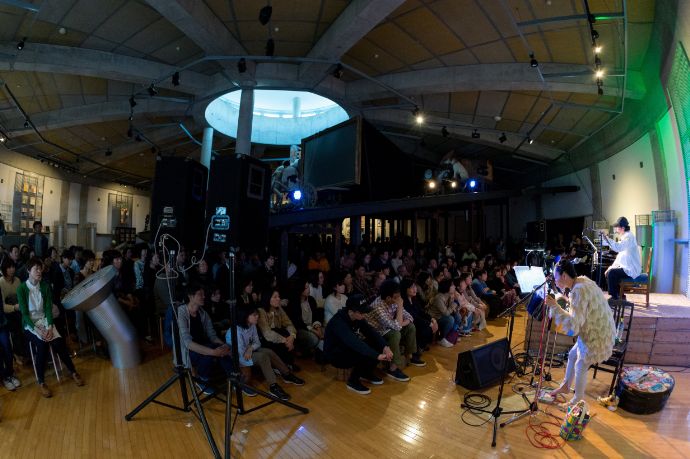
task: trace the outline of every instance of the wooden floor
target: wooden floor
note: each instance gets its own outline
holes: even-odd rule
[[[588,386],[588,398],[597,414],[581,441],[568,443],[559,451],[538,449],[530,445],[526,436],[527,418],[499,430],[498,443],[494,450],[490,445],[492,424],[472,428],[462,422],[460,405],[465,389],[453,383],[457,352],[505,336],[505,322],[491,323],[490,330],[465,339],[452,350],[435,346],[425,356],[429,366],[422,368],[411,367],[406,370],[413,378],[409,384],[386,380],[384,385],[374,387],[371,395],[362,396],[346,390],[344,382],[334,380],[335,372],[304,361],[301,375],[308,383],[302,387],[283,385],[296,402],[312,410],[305,416],[277,404],[239,418],[231,443],[234,457],[405,458],[409,457],[444,458],[473,457],[627,457],[690,457],[690,370],[675,369],[676,387],[666,408],[660,413],[644,416],[633,415],[621,410],[610,412],[596,405],[595,397],[607,391],[610,375],[605,374]],[[107,361],[87,355],[75,361],[88,384],[80,389],[68,380],[57,385],[53,376],[47,378],[54,391],[54,398],[41,399],[29,369],[22,369],[20,375],[26,385],[12,394],[0,387],[0,458],[202,458],[211,457],[201,426],[193,415],[154,405],[147,407],[130,422],[123,420],[125,415],[171,375],[169,354],[161,354],[150,348],[148,361],[133,370],[115,371]],[[214,435],[222,452],[224,404],[213,400],[205,405]],[[519,379],[515,378],[506,387],[505,409],[521,409],[526,405],[510,388]],[[179,403],[179,390],[167,392],[162,400]],[[484,392],[495,400],[498,387],[492,387]],[[517,320],[516,331],[524,329],[524,316]],[[551,418],[541,413],[533,420],[544,421]],[[246,399],[249,407],[260,400]],[[563,370],[553,370],[557,380]],[[481,421],[470,416],[469,422]]]

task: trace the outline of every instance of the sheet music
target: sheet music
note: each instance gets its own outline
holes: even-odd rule
[[[546,279],[541,267],[515,266],[514,268],[519,285],[522,292],[527,293],[531,291],[536,287],[545,283]]]

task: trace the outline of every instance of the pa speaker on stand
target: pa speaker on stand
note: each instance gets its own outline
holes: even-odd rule
[[[468,389],[474,390],[482,388],[498,383],[503,375],[505,367],[506,374],[515,371],[516,367],[513,357],[508,348],[509,344],[507,339],[504,338],[499,340],[458,354],[455,383],[460,385]],[[508,355],[508,360],[506,363],[506,355]]]

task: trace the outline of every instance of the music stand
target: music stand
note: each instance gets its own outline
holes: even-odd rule
[[[532,358],[530,355],[532,332],[532,325],[535,314],[535,310],[540,310],[543,306],[543,302],[544,298],[535,291],[532,291],[536,285],[544,285],[546,279],[543,271],[540,267],[524,266],[515,266],[514,269],[521,291],[525,292],[530,291],[533,293],[522,301],[526,304],[528,314],[529,330],[527,336],[527,341],[526,352],[519,354],[525,356],[523,368],[523,374],[527,374],[526,369],[532,362]]]

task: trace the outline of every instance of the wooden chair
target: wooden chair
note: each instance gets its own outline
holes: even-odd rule
[[[616,341],[611,357],[605,361],[592,365],[594,369],[593,379],[595,379],[598,371],[602,371],[613,374],[609,392],[609,396],[614,391],[625,360],[626,351],[633,320],[634,310],[634,303],[623,300],[611,300],[609,302],[617,328],[622,318],[624,325],[624,330],[621,339]],[[625,311],[629,308],[629,312]]]
[[[622,281],[620,285],[620,298],[624,298],[625,293],[642,294],[646,294],[646,302],[645,304],[648,309],[649,305],[649,297],[651,274],[651,265],[653,248],[650,247],[648,256],[642,273],[634,279]]]

